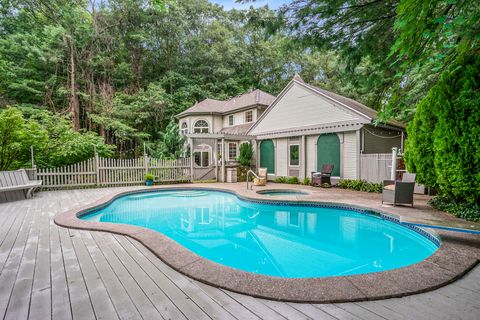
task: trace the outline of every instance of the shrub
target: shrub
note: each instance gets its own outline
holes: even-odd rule
[[[477,87],[480,82],[480,60],[477,54],[471,57],[460,58],[444,71],[436,85],[432,87],[428,94],[416,107],[415,117],[407,129],[408,137],[405,154],[408,171],[417,173],[418,182],[423,183],[428,186],[438,187],[440,193],[460,203],[480,204],[480,107],[480,92]]]
[[[345,180],[340,180],[338,184],[338,187],[345,189],[350,189],[360,191],[381,193],[383,188],[383,184],[381,183],[372,183],[365,181],[367,180],[343,179]]]
[[[311,182],[310,178],[306,177],[305,177],[302,182],[303,185],[310,185],[311,183]]]
[[[480,221],[480,204],[475,204],[462,202],[458,202],[449,198],[449,197],[443,195],[439,195],[431,199],[429,203],[432,207],[442,211],[450,213],[460,218],[467,220],[478,222]]]
[[[246,142],[245,142],[240,145],[239,149],[239,153],[238,160],[242,166],[250,166],[253,155],[253,147],[250,143]]]
[[[285,177],[279,176],[281,177],[276,177],[275,180],[276,183],[287,183],[287,177]]]
[[[148,173],[144,175],[144,179],[145,181],[149,180],[153,180],[152,181],[156,178],[155,177],[153,174],[149,173]]]
[[[286,183],[291,184],[299,184],[300,181],[299,181],[298,177],[287,177]]]

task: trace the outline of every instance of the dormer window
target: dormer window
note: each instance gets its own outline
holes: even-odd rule
[[[188,132],[188,126],[186,122],[184,122],[181,124],[181,128],[180,133],[185,136]]]
[[[245,122],[248,123],[253,121],[253,111],[246,111],[245,114]]]
[[[209,126],[207,121],[203,120],[199,120],[195,122],[193,130],[194,133],[208,133],[209,131]]]
[[[229,115],[228,119],[229,125],[229,126],[233,126],[234,124],[234,115]]]

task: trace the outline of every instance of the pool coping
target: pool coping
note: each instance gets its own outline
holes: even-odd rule
[[[452,239],[447,231],[440,230],[436,233],[427,232],[421,228],[410,226],[410,228],[420,233],[430,235],[433,242],[441,240],[441,245],[433,255],[415,264],[400,268],[386,271],[356,275],[315,278],[285,278],[262,275],[231,268],[201,257],[161,233],[141,227],[131,225],[81,220],[79,217],[93,210],[104,207],[116,199],[125,195],[164,190],[206,190],[227,192],[247,201],[266,203],[323,206],[352,209],[364,213],[377,215],[381,218],[409,227],[401,222],[398,216],[376,209],[348,204],[303,200],[262,198],[252,198],[226,188],[193,186],[159,186],[126,191],[116,191],[90,204],[57,215],[54,219],[56,224],[63,227],[96,231],[104,231],[128,236],[140,242],[165,263],[177,271],[191,278],[216,287],[260,298],[282,301],[308,303],[334,303],[384,299],[409,295],[433,290],[448,284],[458,279],[478,264],[479,260],[467,249],[463,243]]]

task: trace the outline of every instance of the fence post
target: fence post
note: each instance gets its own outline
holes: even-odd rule
[[[397,164],[397,160],[398,148],[397,147],[393,147],[392,150],[391,175],[391,180],[395,181],[396,179]]]
[[[96,185],[98,186],[100,185],[99,172],[99,159],[98,154],[96,150],[96,148],[94,145],[94,155],[95,159],[94,163],[95,167]]]
[[[148,174],[148,156],[146,150],[146,145],[144,142],[144,162],[145,170],[145,174]]]

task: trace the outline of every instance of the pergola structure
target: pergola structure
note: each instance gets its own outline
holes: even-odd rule
[[[230,155],[227,154],[230,143],[236,143],[236,154],[238,157],[238,148],[241,143],[248,142],[252,144],[254,151],[254,159],[258,149],[256,143],[256,137],[251,135],[226,133],[190,133],[185,135],[188,139],[188,144],[192,154],[190,163],[191,167],[192,181],[211,178],[221,182],[225,182],[226,176],[226,166],[235,167],[239,165],[236,159],[230,159]]]

